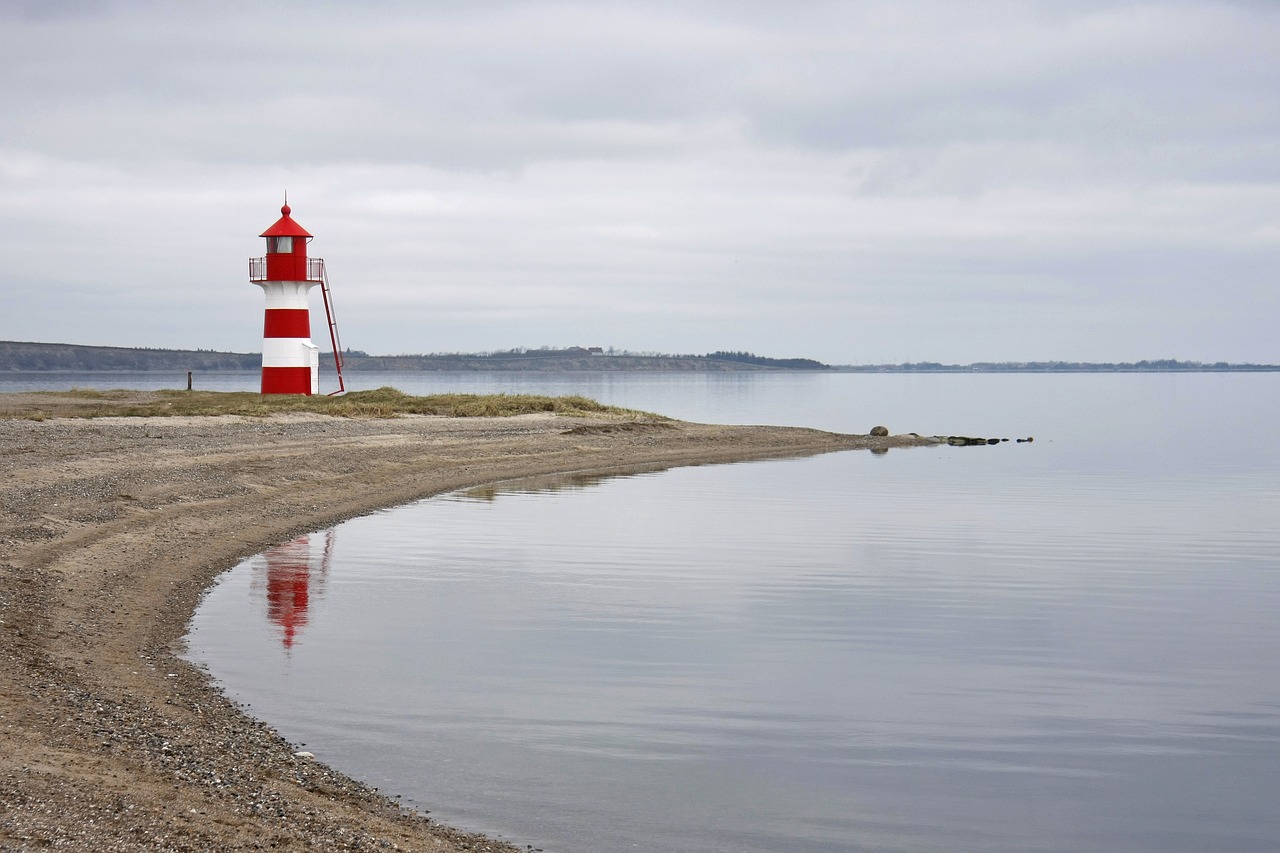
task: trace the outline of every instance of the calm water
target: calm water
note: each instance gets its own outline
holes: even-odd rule
[[[1280,531],[1280,457],[1269,429],[1276,420],[1280,375],[896,376],[892,375],[536,377],[414,374],[403,389],[567,392],[704,421],[797,423],[863,432],[877,422],[896,430],[1037,438],[1033,444],[840,453],[805,459],[679,469],[634,477],[499,484],[370,515],[275,548],[224,576],[194,619],[190,651],[236,698],[322,758],[452,822],[555,851],[1179,851],[1280,849]]]

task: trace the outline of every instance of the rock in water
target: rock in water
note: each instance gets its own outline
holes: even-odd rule
[[[869,434],[874,437],[886,437],[890,434],[886,426],[878,425],[871,429]]]

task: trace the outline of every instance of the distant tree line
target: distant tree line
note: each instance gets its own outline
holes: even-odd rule
[[[0,370],[17,371],[172,371],[176,370],[211,371],[250,369],[260,366],[262,355],[255,353],[235,353],[206,350],[175,350],[152,348],[94,347],[76,345],[23,342],[0,342]]]
[[[804,358],[795,358],[779,359],[760,356],[747,352],[716,351],[705,356],[708,360],[728,361],[784,369],[823,370],[831,369],[829,366],[815,360]]]
[[[756,369],[829,370],[829,366],[815,360],[802,358],[776,359],[745,352],[718,351],[706,354],[672,354],[648,351],[636,352],[607,347],[553,347],[544,345],[535,349],[523,347],[475,353],[447,352],[354,358],[348,352],[347,363],[355,369],[412,369],[416,364],[422,369],[473,369],[499,366],[503,369],[644,370],[707,370]]]
[[[439,353],[420,355],[372,356],[362,350],[344,349],[345,367],[351,370],[410,370],[641,371],[834,370],[846,372],[1060,372],[1245,372],[1280,371],[1280,366],[1270,364],[1187,361],[1168,359],[1100,363],[1056,361],[1022,362],[981,362],[961,365],[936,362],[911,362],[896,364],[830,366],[808,358],[771,358],[744,351],[717,351],[703,355],[621,351],[611,347],[542,347],[535,349],[523,348],[476,353]],[[262,354],[191,350],[83,346],[70,344],[0,341],[0,371],[214,371],[258,369]],[[321,364],[331,364],[332,353],[321,354]]]

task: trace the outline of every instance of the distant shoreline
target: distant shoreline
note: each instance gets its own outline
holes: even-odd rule
[[[1280,364],[1202,362],[1168,359],[1115,362],[1028,361],[945,364],[936,362],[860,365],[832,365],[805,358],[772,358],[745,352],[719,352],[702,355],[676,355],[604,351],[599,348],[570,347],[565,349],[514,350],[501,352],[400,355],[374,355],[346,350],[344,371],[352,373],[379,371],[570,373],[611,372],[734,373],[740,372],[805,373],[1234,373],[1280,372]],[[207,373],[257,370],[262,362],[260,353],[88,346],[74,344],[0,341],[0,373],[186,372]],[[332,364],[332,353],[321,355],[321,364]]]
[[[911,364],[895,365],[860,366],[841,365],[832,367],[832,372],[845,373],[899,373],[922,374],[932,373],[947,374],[970,373],[1039,374],[1163,373],[1245,373],[1280,372],[1280,365],[1262,364],[1215,364],[1181,363],[1177,366],[1154,366],[1137,363],[1092,363],[1048,364],[988,363],[990,364],[948,365],[928,367]]]

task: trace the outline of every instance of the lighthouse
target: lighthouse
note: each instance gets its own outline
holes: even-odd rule
[[[321,286],[334,350],[341,390],[341,364],[323,259],[307,257],[307,245],[313,236],[291,218],[291,209],[286,202],[281,208],[281,217],[259,236],[266,239],[266,257],[249,259],[249,280],[263,289],[266,301],[262,363],[261,392],[265,394],[298,394],[311,395],[319,393],[319,349],[310,339],[309,291],[316,286]]]

